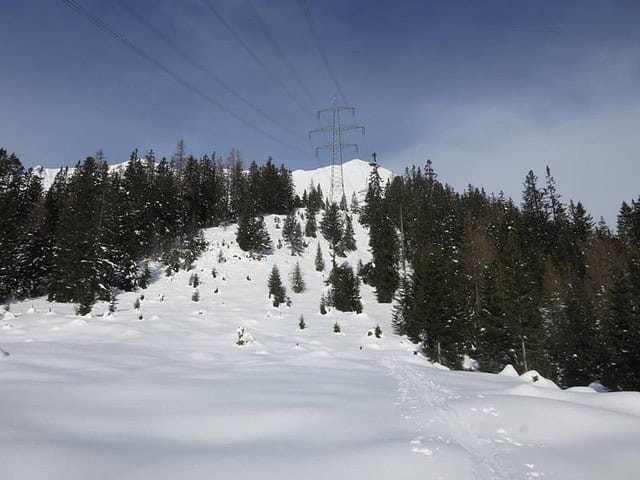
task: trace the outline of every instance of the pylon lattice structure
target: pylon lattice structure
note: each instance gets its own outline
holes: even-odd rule
[[[346,112],[351,112],[353,118],[355,115],[355,107],[344,106],[338,105],[336,98],[334,97],[332,106],[318,111],[318,119],[321,119],[323,114],[331,113],[332,117],[332,124],[321,127],[310,131],[309,136],[310,140],[313,133],[331,132],[331,142],[315,148],[317,157],[320,150],[325,149],[330,150],[331,154],[331,179],[329,197],[330,202],[339,202],[345,193],[344,188],[343,163],[343,152],[344,148],[354,148],[358,153],[358,144],[354,143],[344,143],[342,139],[343,132],[353,130],[361,130],[364,136],[365,127],[358,125],[343,125],[341,119],[341,113]]]

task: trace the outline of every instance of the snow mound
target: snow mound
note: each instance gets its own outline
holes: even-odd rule
[[[559,387],[552,381],[544,377],[535,370],[530,370],[520,375],[520,378],[530,383],[533,383],[538,386],[548,388],[552,388],[559,389]]]

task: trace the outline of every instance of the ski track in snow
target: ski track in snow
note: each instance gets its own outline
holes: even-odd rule
[[[423,369],[408,365],[394,356],[390,356],[381,362],[390,370],[392,376],[397,379],[398,385],[399,399],[405,407],[402,416],[416,425],[417,437],[411,440],[412,452],[429,456],[436,455],[441,445],[456,445],[463,450],[472,460],[474,479],[503,480],[515,478],[503,470],[497,459],[497,453],[488,440],[479,437],[457,414],[451,406],[452,402],[460,398],[460,395],[435,383]],[[445,436],[431,432],[443,432]]]

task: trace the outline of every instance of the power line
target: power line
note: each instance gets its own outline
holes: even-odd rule
[[[304,150],[284,142],[258,126],[238,115],[185,79],[157,60],[149,54],[129,41],[122,35],[116,31],[105,22],[89,12],[73,0],[62,0],[68,7],[85,17],[90,23],[109,34],[125,47],[132,51],[145,60],[164,72],[185,88],[194,94],[200,97],[220,110],[231,116],[251,129],[276,142],[290,149],[297,150],[306,154]]]
[[[321,57],[324,65],[329,75],[332,80],[341,99],[346,104],[348,104],[347,99],[331,65],[324,49],[317,30],[316,30],[310,10],[306,0],[297,0],[304,18],[308,26]]]
[[[332,165],[331,163],[331,179],[329,199],[331,202],[340,201],[344,195],[343,154],[344,147],[355,147],[356,151],[358,150],[358,145],[354,143],[344,143],[342,139],[342,132],[352,130],[361,130],[363,135],[365,130],[364,126],[356,125],[343,125],[340,116],[340,112],[350,111],[355,118],[355,107],[339,106],[335,97],[332,106],[318,111],[318,119],[324,113],[332,113],[332,124],[313,130],[309,132],[309,139],[313,133],[327,132],[331,132],[332,139],[330,143],[316,147],[316,156],[320,149],[329,149],[331,152]]]
[[[287,68],[291,76],[295,79],[299,86],[305,93],[308,99],[315,110],[319,110],[313,96],[302,81],[300,77],[287,58],[287,57],[269,28],[263,16],[262,16],[252,0],[246,0],[253,12],[265,36],[272,46],[280,58],[280,59]],[[316,161],[320,167],[321,165],[317,155],[315,155]],[[318,118],[318,124],[321,128],[322,126]],[[329,137],[327,137],[327,142],[331,141]],[[322,132],[322,129],[317,130]]]
[[[273,81],[279,85],[304,113],[308,113],[308,110],[285,84],[274,74],[260,57],[247,43],[231,25],[227,21],[224,17],[210,0],[202,0],[203,2],[220,23],[231,33],[234,38],[257,64],[270,76]]]
[[[276,125],[296,138],[300,140],[299,132],[295,132],[277,120],[268,113],[255,105],[232,87],[226,83],[216,74],[198,61],[169,38],[169,37],[139,14],[122,0],[115,0],[116,3],[130,15],[143,25],[171,48],[188,63],[193,67],[202,72],[211,79],[216,82],[225,90],[261,116]]]
[[[268,26],[263,16],[262,16],[252,0],[246,0],[253,12],[258,22],[263,33],[275,51],[282,62],[286,67],[289,73],[294,79],[302,91],[305,93],[314,109],[318,110],[317,104],[315,102],[313,96],[301,79],[297,72],[293,67]]]

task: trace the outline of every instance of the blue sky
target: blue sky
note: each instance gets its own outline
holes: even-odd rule
[[[523,178],[530,168],[541,176],[548,163],[565,198],[581,199],[595,216],[604,215],[611,223],[622,200],[636,198],[640,192],[640,1],[482,0],[365,1],[307,0],[327,58],[349,103],[357,107],[357,118],[344,120],[366,125],[366,136],[351,138],[361,144],[361,158],[377,150],[382,164],[399,172],[407,165],[422,164],[430,157],[441,179],[461,189],[470,183],[519,198]],[[293,168],[312,168],[329,162],[328,157],[314,158],[313,143],[307,141],[306,131],[318,127],[314,108],[328,106],[337,89],[324,65],[296,0],[209,0],[268,68],[256,64],[201,0],[121,0],[204,68],[197,68],[166,45],[115,0],[74,0],[103,20],[134,45],[226,109],[222,111],[131,51],[58,0],[1,0],[0,5],[0,103],[0,145],[18,154],[27,166],[72,164],[102,147],[111,163],[125,161],[133,148],[169,156],[178,138],[184,138],[189,152],[200,155],[214,151],[224,155],[233,147],[239,147],[245,161],[262,161],[269,155]],[[222,80],[275,122],[266,119],[220,87],[204,69]],[[263,20],[285,59],[284,63],[260,26]]]

